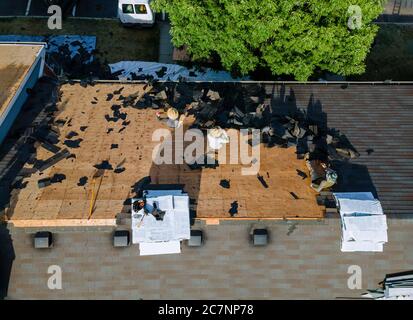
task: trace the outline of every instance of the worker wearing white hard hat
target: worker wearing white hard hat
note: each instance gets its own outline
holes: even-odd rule
[[[225,130],[218,126],[208,131],[207,138],[209,147],[214,150],[218,150],[225,144],[229,142],[229,138]]]

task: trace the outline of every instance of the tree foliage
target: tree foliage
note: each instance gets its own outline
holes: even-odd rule
[[[362,74],[365,69],[364,62],[379,27],[371,23],[383,10],[383,0],[213,0],[155,0],[152,4],[156,11],[164,10],[169,13],[173,43],[177,47],[185,45],[194,60],[207,59],[215,54],[219,56],[222,64],[226,69],[244,74],[254,70],[259,66],[269,67],[274,75],[292,75],[298,80],[307,80],[317,69],[343,75]],[[350,5],[357,5],[361,8],[362,24],[360,28],[349,28],[348,23],[353,13],[348,11]]]

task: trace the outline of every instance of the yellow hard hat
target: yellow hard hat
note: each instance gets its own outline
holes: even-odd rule
[[[174,108],[172,107],[167,110],[167,115],[169,119],[174,120],[178,119],[179,115],[179,112]]]

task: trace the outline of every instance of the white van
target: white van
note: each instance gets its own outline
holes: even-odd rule
[[[118,0],[118,16],[122,24],[131,26],[135,25],[146,26],[150,27],[154,25],[155,21],[155,15],[152,10],[149,4],[150,0]]]

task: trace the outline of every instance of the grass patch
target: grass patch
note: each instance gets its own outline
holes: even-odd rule
[[[356,80],[374,81],[393,80],[404,81],[413,80],[413,27],[405,25],[381,25],[370,53],[367,58],[366,63],[366,71],[363,75],[352,77]]]
[[[63,25],[61,30],[50,30],[47,26],[47,18],[32,18],[21,17],[17,18],[0,18],[0,34],[15,35],[38,35],[43,36],[63,34],[66,35],[95,35],[98,53],[96,55],[102,62],[105,61],[112,63],[124,60],[133,60],[158,61],[159,37],[159,28],[156,26],[150,29],[135,29],[122,27],[118,20],[97,20],[74,18],[68,18],[63,21]]]

